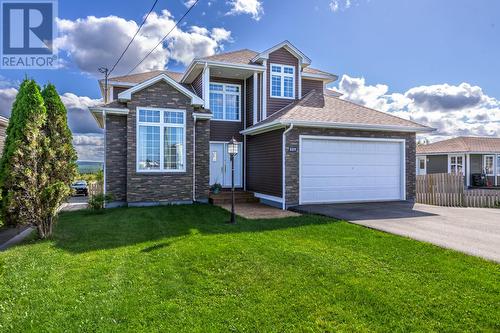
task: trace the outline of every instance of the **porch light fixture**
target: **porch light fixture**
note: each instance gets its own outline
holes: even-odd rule
[[[229,222],[230,224],[234,224],[236,223],[235,214],[235,203],[234,182],[234,157],[238,154],[238,150],[239,146],[237,141],[233,137],[230,141],[227,146],[227,151],[230,157],[231,165],[231,194],[232,192],[231,201],[231,218]]]

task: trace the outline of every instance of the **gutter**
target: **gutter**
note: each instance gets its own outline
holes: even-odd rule
[[[283,132],[282,137],[282,210],[286,210],[286,134],[292,130],[294,126],[292,123],[291,126]]]

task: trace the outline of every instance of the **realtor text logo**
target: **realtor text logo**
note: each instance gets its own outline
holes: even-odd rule
[[[55,38],[55,23],[57,2],[49,0],[27,0],[23,1],[19,0],[5,0],[1,2],[1,19],[2,23],[1,42],[1,62],[0,67],[3,69],[32,69],[55,68],[57,63],[57,59],[53,46],[53,42]]]

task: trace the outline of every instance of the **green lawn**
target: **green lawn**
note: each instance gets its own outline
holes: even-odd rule
[[[82,211],[62,214],[53,240],[28,242],[0,254],[0,332],[119,332],[244,331],[249,332],[402,331],[500,331],[500,265],[412,240],[317,216],[307,216],[276,220],[239,220],[237,225],[223,224],[230,216],[221,209],[206,205],[115,209],[97,215]]]

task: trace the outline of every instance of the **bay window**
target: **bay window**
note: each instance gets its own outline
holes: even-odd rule
[[[137,171],[150,172],[184,172],[186,169],[185,152],[186,142],[185,144],[186,137],[185,133],[186,125],[185,111],[172,109],[138,108],[137,127]]]
[[[210,109],[213,114],[213,120],[237,121],[241,121],[241,86],[239,85],[219,83],[210,83]]]
[[[295,67],[293,66],[280,65],[276,64],[270,64],[271,74],[271,97],[282,98],[295,99]]]

